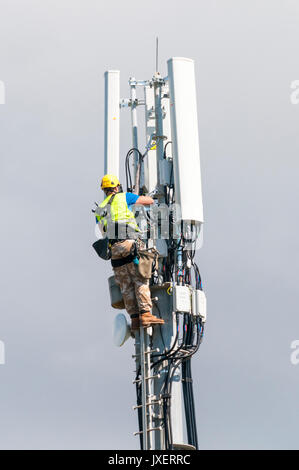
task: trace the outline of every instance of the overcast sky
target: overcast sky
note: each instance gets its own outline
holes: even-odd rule
[[[0,365],[0,449],[89,449],[138,448],[139,442],[133,435],[137,428],[137,418],[131,407],[135,401],[132,353],[134,344],[129,340],[121,350],[112,345],[112,325],[116,311],[110,307],[107,280],[111,267],[98,259],[91,247],[94,237],[94,219],[90,211],[94,200],[101,200],[99,184],[103,169],[104,70],[112,68],[121,70],[121,96],[128,97],[127,78],[150,79],[155,67],[155,35],[160,37],[160,73],[167,74],[166,60],[174,55],[195,58],[196,70],[205,221],[204,243],[198,258],[208,301],[208,318],[204,343],[193,361],[194,383],[199,438],[201,449],[252,449],[299,448],[298,435],[299,406],[298,401],[299,367],[290,363],[290,343],[299,337],[298,292],[299,252],[298,248],[299,106],[290,102],[290,83],[298,78],[299,5],[297,0],[212,0],[103,2],[98,0],[0,0],[0,79],[6,87],[6,105],[0,105],[0,154],[1,263],[0,338],[6,346],[6,365]],[[131,147],[128,110],[121,114],[121,159]]]

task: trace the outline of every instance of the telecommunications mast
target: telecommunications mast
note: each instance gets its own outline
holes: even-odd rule
[[[139,430],[134,434],[140,438],[140,447],[145,450],[198,449],[198,442],[191,369],[191,360],[201,344],[206,316],[206,298],[203,291],[199,269],[195,261],[195,250],[200,247],[202,238],[203,212],[194,61],[188,58],[174,57],[167,61],[168,76],[163,78],[157,70],[151,80],[129,79],[130,95],[129,99],[120,99],[120,72],[115,70],[105,71],[105,165],[104,172],[119,175],[119,134],[120,110],[128,107],[131,111],[132,148],[121,163],[126,169],[127,190],[140,195],[149,195],[156,201],[152,207],[139,212],[137,217],[147,248],[155,247],[159,252],[159,261],[150,282],[153,305],[153,314],[164,319],[165,324],[150,328],[140,328],[140,332],[134,333],[136,374],[134,382],[137,394],[136,412],[138,416]],[[120,346],[130,337],[129,327],[123,314],[116,316],[114,336],[116,344]],[[124,309],[120,291],[111,275],[109,282],[112,307]],[[139,148],[140,130],[138,126],[137,112],[141,108],[145,114],[145,149]]]

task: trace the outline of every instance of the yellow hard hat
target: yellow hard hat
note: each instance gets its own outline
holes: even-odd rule
[[[120,183],[118,179],[115,175],[107,174],[103,176],[101,183],[101,189],[112,188],[116,187],[121,184]]]

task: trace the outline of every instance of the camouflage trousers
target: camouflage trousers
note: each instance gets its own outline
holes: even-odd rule
[[[113,268],[115,277],[115,281],[120,287],[126,310],[130,316],[134,314],[149,312],[152,308],[151,295],[149,287],[149,281],[142,278],[139,273],[135,264],[132,262],[122,266]],[[125,240],[114,244],[111,249],[112,253],[112,259],[119,259],[128,256],[131,252],[132,247],[135,242],[134,240]]]

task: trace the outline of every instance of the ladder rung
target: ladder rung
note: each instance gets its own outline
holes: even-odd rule
[[[155,375],[151,376],[145,378],[145,380],[149,380],[157,378],[160,378],[160,374]]]
[[[148,351],[145,351],[144,354],[150,354],[158,352],[160,352],[160,349],[158,348],[153,349]],[[134,354],[133,353],[132,358],[139,358],[140,356],[140,354]]]
[[[157,378],[160,378],[160,374],[155,375],[151,376],[145,378],[145,380],[149,380]],[[134,384],[142,382],[142,379],[136,379],[138,380],[134,380],[132,383]]]
[[[158,427],[156,427],[148,429],[146,432],[150,432],[157,431],[157,430],[162,431],[162,427],[160,426]],[[143,431],[138,431],[140,432],[135,432],[133,433],[135,437],[137,435],[143,434]]]
[[[146,406],[152,406],[156,404],[161,404],[161,400],[157,400],[150,402],[146,403],[145,407]],[[144,407],[142,406],[144,405],[137,405],[133,406],[133,408],[134,410],[140,408]]]
[[[145,354],[151,354],[156,352],[160,352],[160,349],[158,348],[154,349],[153,349],[149,351],[146,351]]]

